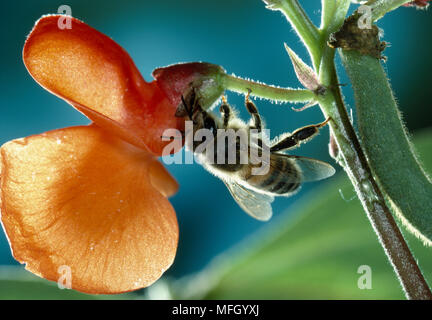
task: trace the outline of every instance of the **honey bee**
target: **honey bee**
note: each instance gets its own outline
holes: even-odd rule
[[[177,117],[188,117],[192,122],[192,130],[185,132],[186,140],[186,147],[193,151],[205,168],[223,181],[234,199],[243,210],[254,218],[263,221],[269,220],[273,214],[271,204],[276,196],[290,196],[299,190],[302,182],[316,181],[330,177],[335,173],[335,169],[330,165],[319,160],[305,157],[285,154],[284,151],[296,147],[302,143],[308,141],[318,133],[320,128],[324,126],[329,122],[330,118],[321,123],[307,126],[296,130],[292,133],[287,133],[272,141],[265,135],[263,121],[256,106],[249,98],[249,93],[245,99],[245,106],[251,117],[251,121],[247,124],[238,118],[224,97],[220,109],[221,117],[217,117],[214,113],[205,111],[200,104],[196,91],[192,89],[186,95],[182,97],[176,113]],[[201,129],[206,129],[211,135],[203,142],[194,140],[188,144],[188,134],[196,135]],[[230,130],[235,133],[243,132],[246,139],[242,139],[242,134],[236,134],[234,139],[230,139],[225,133]],[[204,147],[211,146],[213,151],[210,155],[204,151]],[[246,159],[242,158],[243,154],[247,155]]]

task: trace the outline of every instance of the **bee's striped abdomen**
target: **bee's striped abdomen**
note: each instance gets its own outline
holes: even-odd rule
[[[299,170],[293,163],[282,157],[271,157],[269,170],[267,174],[263,175],[252,175],[251,172],[252,167],[248,167],[248,171],[245,175],[245,180],[251,185],[259,189],[276,194],[281,195],[292,193],[294,191],[299,188],[301,179]]]

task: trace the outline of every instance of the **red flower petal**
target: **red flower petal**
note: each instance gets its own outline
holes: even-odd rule
[[[427,8],[429,4],[428,2],[432,0],[417,0],[404,4],[404,6],[416,6],[418,8]]]
[[[129,142],[142,148],[146,147],[156,155],[161,155],[163,147],[169,142],[162,141],[161,136],[165,129],[172,128],[183,129],[184,121],[174,116],[176,109],[170,102],[155,82],[149,83],[145,82],[127,52],[108,37],[77,19],[71,18],[71,29],[59,29],[58,24],[59,18],[65,19],[65,16],[53,15],[44,17],[37,21],[26,41],[23,52],[23,60],[28,70],[35,80],[43,87],[71,104],[100,126],[118,135]]]
[[[28,270],[44,278],[55,281],[60,278],[59,267],[68,266],[71,271],[71,288],[88,293],[118,293],[145,287],[157,280],[172,263],[176,252],[178,236],[178,228],[175,213],[169,202],[156,188],[163,186],[163,192],[172,192],[176,187],[175,181],[162,170],[160,164],[150,154],[119,139],[96,126],[92,125],[62,129],[6,143],[0,149],[0,199],[2,223],[10,242],[14,257],[26,266]]]

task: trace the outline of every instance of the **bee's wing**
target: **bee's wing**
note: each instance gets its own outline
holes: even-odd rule
[[[287,181],[294,182],[303,182],[316,181],[324,179],[332,176],[336,172],[334,168],[329,164],[325,162],[316,159],[305,157],[300,156],[290,155],[279,153],[273,153],[271,157],[283,158],[287,161],[289,161],[299,168],[301,172],[301,176],[295,175],[291,178],[290,171],[286,172],[287,176]],[[280,168],[273,166],[273,162],[271,160],[270,165],[273,170],[280,170]],[[296,181],[290,181],[292,180],[298,180]]]
[[[286,153],[271,153],[269,147],[262,148],[256,144],[254,144],[249,146],[250,160],[253,163],[259,163],[265,175],[268,171],[270,167],[274,174],[280,173],[279,174],[284,176],[284,180],[290,183],[298,183],[321,180],[332,176],[336,171],[330,164],[316,159],[306,157],[284,154]],[[282,165],[280,160],[287,162],[291,165]],[[267,157],[262,156],[264,153],[268,153]],[[296,174],[297,171],[301,171],[301,175]],[[261,154],[260,158],[257,154]]]
[[[268,221],[272,216],[272,210],[271,203],[274,199],[274,197],[264,194],[259,193],[243,186],[235,182],[224,181],[228,189],[233,197],[242,209],[254,218],[261,221]]]

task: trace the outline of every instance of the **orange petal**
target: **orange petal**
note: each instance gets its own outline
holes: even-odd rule
[[[1,147],[1,185],[1,218],[15,258],[25,264],[28,270],[44,278],[54,281],[60,279],[59,266],[70,266],[72,288],[86,293],[120,293],[145,287],[157,280],[172,263],[176,252],[178,237],[178,227],[175,213],[170,203],[153,185],[160,186],[163,178],[166,182],[163,192],[175,189],[175,181],[165,173],[161,172],[156,160],[150,154],[119,139],[96,126],[92,125],[55,130],[47,133],[9,142]]]
[[[107,129],[131,143],[142,148],[147,148],[156,155],[162,154],[163,147],[169,143],[160,139],[165,129],[172,128],[183,129],[183,120],[174,116],[176,109],[169,101],[156,82],[149,83],[145,82],[127,52],[111,39],[77,19],[71,18],[71,29],[62,29],[58,27],[59,19],[65,19],[65,16],[55,15],[43,16],[36,24],[27,39],[23,51],[23,59],[26,67],[34,79],[43,87],[71,104],[100,126]]]

